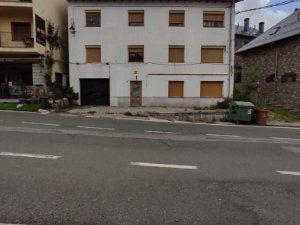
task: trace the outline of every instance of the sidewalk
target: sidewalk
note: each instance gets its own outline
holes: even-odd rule
[[[203,122],[208,122],[223,121],[226,119],[228,112],[227,110],[199,110],[188,108],[183,108],[161,107],[104,107],[98,106],[100,107],[78,107],[70,110],[66,113],[72,114],[87,115],[92,115],[98,117],[115,117],[113,118],[120,117],[150,117],[159,119],[163,119],[173,121]]]

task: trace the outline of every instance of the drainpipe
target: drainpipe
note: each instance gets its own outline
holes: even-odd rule
[[[228,54],[229,52],[228,67],[228,98],[230,98],[231,92],[231,78],[233,74],[232,61],[232,36],[233,28],[232,30],[233,20],[232,22],[233,13],[235,2],[234,0],[233,0],[231,5],[230,8],[229,32],[229,47]]]
[[[278,80],[278,50],[276,46],[275,48],[275,94],[277,94]]]

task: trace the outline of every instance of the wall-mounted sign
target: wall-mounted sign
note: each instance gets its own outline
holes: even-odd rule
[[[36,42],[44,46],[46,46],[46,27],[45,20],[40,17],[37,15],[35,15],[36,31]]]

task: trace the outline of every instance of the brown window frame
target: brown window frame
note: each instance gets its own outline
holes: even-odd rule
[[[168,81],[168,98],[184,98],[184,81]],[[180,84],[182,85],[181,89],[181,93],[178,95],[176,95],[172,92],[174,92],[171,88],[172,82],[173,84],[175,83]]]
[[[225,53],[224,55],[226,48],[226,46],[201,46],[201,63],[224,63],[225,59]],[[210,61],[204,60],[204,52],[203,50],[205,49],[222,49],[223,51],[222,58],[223,59],[218,61],[216,60],[208,60]]]
[[[224,28],[225,26],[225,11],[204,11],[203,14],[203,27],[208,28]],[[220,15],[224,18],[222,20],[212,19],[207,19],[204,17],[208,15]]]
[[[30,22],[11,22],[11,33],[12,41],[18,42],[22,42],[22,41],[24,42],[26,38],[32,38],[32,26]],[[29,29],[27,33],[26,34],[24,33],[19,33],[19,37],[17,34],[19,32],[16,32],[16,26],[19,25],[25,25],[29,27]]]
[[[183,10],[170,10],[169,13],[169,27],[184,27],[185,25],[185,11]],[[172,19],[172,14],[183,14],[183,21],[181,22],[171,21]]]
[[[168,62],[171,63],[184,63],[185,61],[185,46],[183,45],[169,45],[168,50],[169,54],[168,52]],[[182,49],[183,51],[182,60],[180,61],[175,61],[173,60],[172,62],[171,50],[174,49]]]
[[[224,81],[201,81],[200,84],[200,98],[223,98],[223,91],[224,85]],[[221,90],[218,91],[220,91],[219,95],[215,95],[211,94],[212,95],[207,95],[207,93],[204,94],[203,89],[205,88],[201,85],[204,85],[204,83],[214,83],[221,84]]]
[[[128,10],[128,26],[133,27],[143,27],[144,25],[144,10]],[[131,21],[132,16],[131,15],[133,14],[142,14],[142,19],[143,17],[142,21]]]
[[[85,13],[86,27],[101,27],[101,10],[86,10]],[[98,22],[96,21],[97,22],[94,21],[90,23],[89,22],[88,18],[88,14],[94,14],[94,16],[98,16],[99,17],[99,21]]]
[[[85,46],[86,50],[86,63],[101,63],[102,59],[102,52],[101,45],[87,45]],[[88,49],[98,49],[100,52],[100,57],[99,61],[97,60],[98,61],[94,60],[94,61],[89,60],[88,53]]]
[[[128,45],[128,62],[131,63],[143,63],[144,61],[144,45]],[[132,54],[136,53],[134,54],[136,54],[136,60],[133,59],[131,55]],[[141,60],[137,59],[138,54],[142,55],[142,59]],[[142,52],[141,50],[142,48]]]

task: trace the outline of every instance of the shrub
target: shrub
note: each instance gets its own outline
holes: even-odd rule
[[[75,93],[72,87],[70,88],[66,88],[62,89],[62,92],[61,97],[64,98],[68,99],[70,105],[73,106],[73,102],[74,100],[78,100],[78,93]]]
[[[229,107],[229,105],[232,100],[233,99],[227,98],[222,101],[217,103],[217,107],[220,109],[228,109]]]

